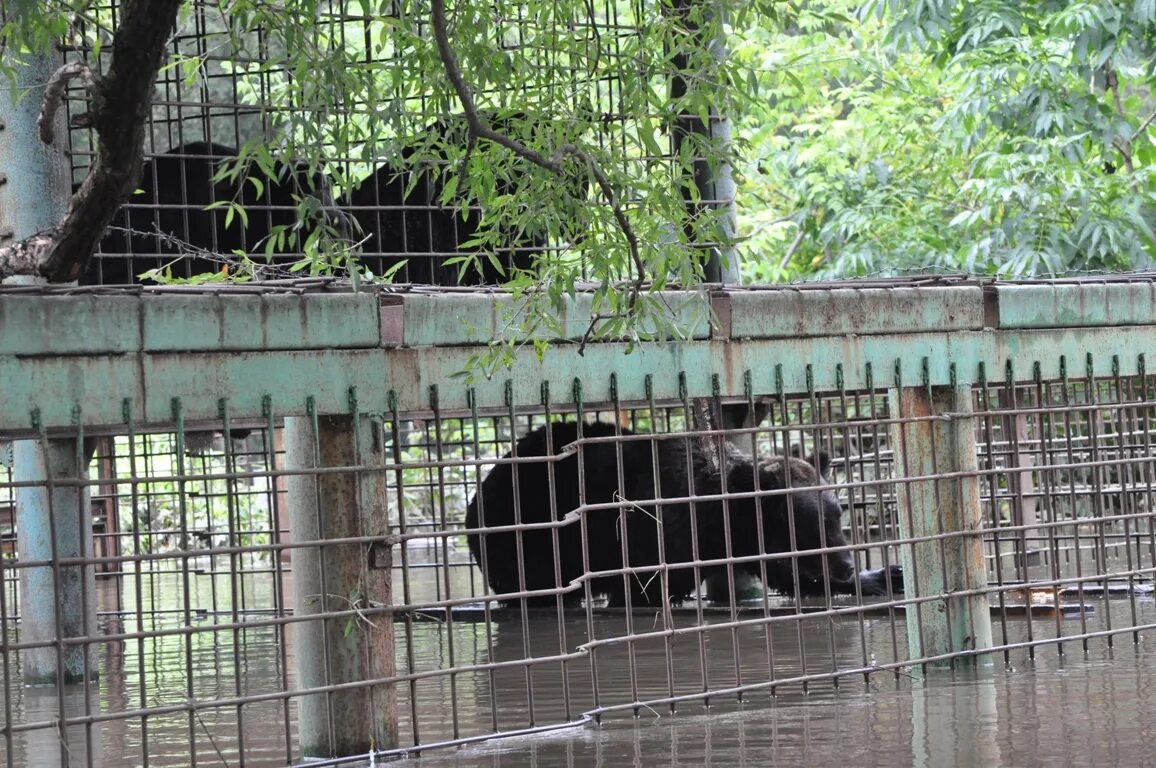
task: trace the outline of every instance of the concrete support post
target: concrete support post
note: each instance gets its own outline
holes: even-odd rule
[[[37,123],[45,85],[59,64],[58,56],[28,56],[25,65],[20,68],[16,85],[12,87],[8,80],[0,78],[0,247],[56,225],[65,215],[71,192],[70,166],[63,148],[67,147],[65,110],[60,110],[54,128],[55,144],[49,147],[39,141]],[[14,278],[11,282],[26,282]]]
[[[889,395],[892,416],[897,418],[942,417],[892,425],[900,531],[903,538],[959,534],[900,547],[907,597],[937,597],[932,601],[907,607],[909,654],[914,659],[992,647],[990,612],[986,594],[952,596],[955,591],[983,589],[987,581],[981,534],[982,521],[979,482],[977,476],[919,480],[903,483],[904,478],[973,471],[977,470],[975,425],[972,412],[970,387],[964,386],[892,388]]]
[[[63,645],[64,640],[96,634],[95,570],[91,564],[60,565],[60,558],[92,558],[93,548],[91,509],[87,487],[54,484],[58,480],[85,479],[87,459],[78,449],[76,440],[27,441],[14,442],[13,480],[17,483],[37,483],[15,489],[15,504],[18,554],[21,563],[44,561],[52,564],[19,568],[21,643],[47,642],[53,645],[25,649],[22,653],[23,678],[26,685],[74,683],[97,679],[98,668],[90,645]]]
[[[390,549],[387,539],[386,480],[383,472],[307,474],[312,469],[377,464],[384,459],[378,424],[364,417],[286,417],[284,433],[287,469],[306,474],[289,475],[287,486],[291,531],[293,543],[370,536],[382,537],[372,543],[321,545],[292,550],[295,617],[318,617],[292,625],[298,687],[305,689],[374,680],[387,681],[395,675],[392,615],[375,610],[391,604]],[[298,699],[298,736],[302,758],[345,757],[393,747],[397,742],[397,700],[393,682],[382,682],[371,685],[305,695]],[[327,614],[353,610],[360,612],[335,618]]]

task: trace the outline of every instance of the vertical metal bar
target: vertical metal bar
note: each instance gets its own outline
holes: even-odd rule
[[[86,484],[75,487],[75,522],[77,540],[88,543],[82,547],[82,558],[92,558],[95,553],[91,496],[91,486]],[[89,561],[80,565],[80,602],[82,606],[91,606],[91,610],[82,610],[80,636],[90,638],[98,634],[96,619],[95,565]],[[91,458],[84,434],[82,410],[79,404],[74,404],[72,411],[72,424],[75,434],[71,447],[74,451],[74,465],[78,470],[77,481],[88,480],[88,466]],[[92,682],[98,675],[98,671],[90,666],[94,660],[95,642],[86,639],[80,647],[84,711],[85,716],[91,715],[94,702]],[[99,729],[91,722],[84,725],[85,745],[85,756],[90,763],[99,757]]]
[[[700,438],[683,437],[685,457],[685,471],[687,479],[687,495],[690,499],[687,504],[690,525],[692,569],[695,585],[701,585],[702,579],[700,545],[700,536],[697,523],[698,516],[695,499],[696,493],[695,472],[692,459],[693,441]],[[678,387],[684,422],[684,431],[693,431],[696,427],[687,387],[687,379],[685,371],[678,371]],[[699,632],[695,634],[698,646],[702,688],[704,693],[710,690],[709,673],[705,633]],[[705,623],[701,600],[695,600],[696,625],[701,626]],[[652,458],[657,468],[660,453],[656,452]],[[655,505],[658,515],[662,516],[661,501]]]
[[[689,220],[696,218],[706,210],[716,217],[718,241],[707,258],[702,261],[705,280],[709,282],[739,283],[741,276],[737,253],[732,243],[736,232],[735,185],[729,160],[731,133],[729,118],[718,110],[720,99],[713,98],[706,125],[697,114],[686,111],[680,112],[672,133],[675,161],[684,153],[684,146],[694,147],[693,135],[711,146],[720,155],[712,165],[696,151],[692,163],[693,178],[688,181],[694,185],[697,201],[684,189]],[[727,55],[725,39],[721,32],[727,20],[723,4],[704,0],[676,0],[672,5],[673,12],[679,16],[685,28],[695,36],[714,62],[721,62]],[[684,52],[675,52],[672,57],[679,73],[672,78],[670,92],[672,102],[677,102],[698,90],[698,98],[709,97],[705,92],[716,80],[699,72],[690,70],[690,57]],[[711,37],[704,33],[703,26],[712,31],[719,30],[720,34]],[[687,226],[687,236],[693,235],[693,229]]]
[[[1030,582],[1029,555],[1025,526],[1027,522],[1023,503],[1020,467],[1021,459],[1018,436],[1019,412],[1015,371],[1013,360],[1007,359],[1005,370],[1005,387],[1002,401],[1010,410],[1010,414],[1001,420],[1001,427],[1004,431],[1004,439],[1007,445],[1007,456],[1005,463],[1011,497],[1012,523],[1016,528],[1015,565],[1017,578],[1026,585]],[[1024,586],[1025,620],[1029,659],[1035,660],[1035,632],[1030,587]],[[1038,525],[1033,504],[1031,522]]]
[[[557,616],[558,640],[558,654],[564,657],[568,652],[566,621],[566,605],[567,597],[560,590],[555,600]],[[551,402],[549,382],[544,380],[541,385],[541,401],[544,411],[547,444],[546,453],[552,457],[558,448],[553,444]],[[547,475],[547,497],[550,521],[558,520],[556,466],[555,461],[548,461],[546,465]],[[551,552],[553,557],[555,584],[561,589],[567,586],[561,573],[562,550],[559,527],[552,527],[550,531],[551,535]],[[559,662],[562,681],[562,691],[564,711],[564,718],[568,721],[573,719],[569,674],[569,661],[564,658]]]
[[[579,440],[583,437],[583,429],[585,414],[582,380],[576,377],[571,384],[575,409],[576,433]],[[589,523],[588,517],[589,511],[583,510],[580,515],[580,532],[583,573],[588,575],[591,570]],[[590,504],[587,492],[585,445],[580,445],[576,454],[578,475],[577,479],[579,506]],[[598,648],[592,648],[589,658],[593,702],[595,709],[601,706],[602,696],[599,679]],[[586,577],[584,590],[586,611],[587,637],[592,641],[596,639],[598,634],[594,620],[593,595],[591,580]],[[595,719],[596,723],[601,723],[601,715],[596,715]]]
[[[19,573],[9,577],[7,563],[15,558],[7,558],[5,551],[0,551],[0,666],[3,676],[3,693],[5,702],[13,702],[13,686],[15,653],[9,648],[9,637],[14,636],[17,623],[17,611],[15,605],[10,605],[8,580],[12,578],[19,579]],[[3,708],[4,733],[4,744],[7,766],[16,766],[14,735],[12,729],[15,706],[8,705]],[[12,462],[9,457],[5,462],[10,466]],[[0,445],[0,451],[8,450]]]
[[[1139,404],[1141,427],[1143,438],[1143,454],[1145,461],[1141,464],[1142,478],[1144,486],[1143,508],[1147,514],[1145,522],[1147,530],[1147,564],[1149,569],[1156,567],[1156,528],[1153,524],[1152,514],[1156,503],[1153,484],[1153,447],[1151,437],[1152,426],[1151,419],[1150,378],[1146,372],[1146,356],[1142,352],[1138,357],[1138,382],[1140,387]],[[1138,560],[1143,563],[1143,554],[1139,554]]]
[[[1039,437],[1039,456],[1034,461],[1036,466],[1040,468],[1040,481],[1043,491],[1043,506],[1045,511],[1048,569],[1049,577],[1057,581],[1061,576],[1057,530],[1058,515],[1052,489],[1053,480],[1050,465],[1050,445],[1055,432],[1055,428],[1050,407],[1052,401],[1050,384],[1045,384],[1042,380],[1042,371],[1040,361],[1035,361],[1033,365],[1033,376],[1036,392],[1036,403],[1041,409],[1038,433]],[[1059,607],[1058,587],[1054,594],[1057,608],[1054,612],[1056,637],[1063,637],[1063,615]],[[1063,656],[1063,643],[1055,643],[1058,655]]]
[[[1100,405],[1100,391],[1095,377],[1093,353],[1088,352],[1085,359],[1086,367],[1085,391],[1088,401],[1087,409],[1089,430],[1088,437],[1093,465],[1092,470],[1092,488],[1093,516],[1097,521],[1094,525],[1096,531],[1094,555],[1098,574],[1106,574],[1108,566],[1106,539],[1108,523],[1104,506],[1104,485],[1103,480],[1105,469],[1098,464],[1102,455],[1100,446],[1102,409]],[[1108,648],[1114,647],[1114,640],[1108,579],[1104,578],[1100,581],[1104,628],[1109,631],[1105,638]]]
[[[390,424],[390,443],[392,447],[392,460],[395,466],[394,481],[398,514],[397,533],[403,537],[408,531],[408,519],[402,447],[401,422],[396,392],[391,389],[387,396]],[[411,674],[416,671],[414,619],[412,611],[406,610],[402,616],[406,643],[406,673]],[[418,704],[417,679],[408,680],[408,702],[410,710],[410,723],[414,744],[421,744],[421,726]],[[408,542],[403,540],[400,550],[403,604],[408,608],[413,602]],[[491,619],[488,599],[485,603],[487,638],[492,645]],[[471,407],[474,418],[475,446],[477,430],[475,401],[471,395]],[[493,728],[497,730],[496,710],[493,714]],[[479,513],[483,511],[479,493]],[[484,517],[479,517],[479,525],[484,525]],[[494,689],[491,671],[491,692]],[[484,561],[480,566],[485,573]]]
[[[438,385],[434,384],[428,388],[429,401],[433,417],[437,488],[437,532],[448,532],[447,506],[445,488],[445,460],[442,433],[442,416],[440,411],[439,392]],[[449,535],[443,535],[440,539],[440,561],[438,565],[439,575],[444,575],[445,599],[450,600],[453,596],[450,576]],[[451,669],[456,666],[455,629],[453,613],[452,609],[446,611],[445,633],[448,665]],[[451,671],[449,675],[451,718],[454,738],[459,738],[460,726],[457,696],[458,686],[457,675]]]
[[[518,568],[518,592],[527,591],[524,531],[520,528],[524,524],[522,500],[520,489],[521,466],[517,461],[518,457],[517,410],[514,402],[512,382],[507,380],[504,386],[504,403],[506,407],[509,425],[510,457],[515,460],[511,467],[511,490],[514,507],[515,541],[516,560]],[[532,655],[532,650],[529,627],[529,599],[524,597],[519,599],[520,610],[520,628],[522,644],[522,659],[529,659]],[[529,727],[535,726],[535,704],[532,666],[528,664],[522,667],[525,690]]]
[[[1134,555],[1132,545],[1132,516],[1134,512],[1132,489],[1133,479],[1131,423],[1128,390],[1130,389],[1121,375],[1118,355],[1112,355],[1112,384],[1115,391],[1117,447],[1117,458],[1116,475],[1119,488],[1119,524],[1123,530],[1118,539],[1122,539],[1127,573],[1127,596],[1129,608],[1129,626],[1136,627],[1139,623],[1137,608],[1134,570],[1137,566],[1137,559]],[[1139,632],[1135,630],[1132,634],[1134,644],[1139,642]]]
[[[772,628],[769,596],[767,570],[764,521],[762,504],[764,500],[760,493],[761,485],[759,474],[759,458],[758,432],[752,431],[749,436],[752,465],[752,488],[755,493],[754,502],[754,510],[756,525],[757,549],[760,556],[759,564],[760,598],[763,619],[761,627],[768,666],[768,680],[774,680],[776,672],[772,636],[773,632]],[[748,413],[753,413],[755,405],[752,371],[748,368],[744,373],[744,391]],[[768,421],[772,426],[774,421],[773,413],[768,413]]]
[[[183,617],[186,626],[193,626],[191,556],[188,499],[188,487],[189,479],[186,464],[186,436],[182,401],[178,396],[171,399],[172,416],[175,427],[176,453],[174,463],[176,474],[177,502],[179,516],[181,584],[181,594]],[[195,701],[194,667],[194,635],[190,633],[183,637],[185,669],[185,692],[190,702]],[[188,712],[188,745],[190,762],[194,767],[197,763],[196,740],[197,710],[191,707]]]
[[[981,399],[982,410],[986,413],[983,419],[983,447],[987,472],[985,479],[988,489],[992,550],[996,584],[999,588],[996,593],[1000,617],[1001,644],[1006,646],[1009,642],[1008,631],[1007,592],[1003,589],[1005,584],[998,504],[998,477],[994,452],[995,441],[992,415],[996,408],[993,404],[991,385],[987,377],[985,364],[980,362],[978,388]],[[1010,650],[1004,650],[1004,663],[1010,663]]]
[[[862,518],[856,514],[856,494],[862,492],[862,506],[866,509],[867,495],[866,488],[857,487],[855,481],[856,472],[852,462],[851,450],[850,419],[843,364],[838,362],[835,367],[837,393],[840,417],[840,436],[845,469],[844,481],[847,489],[850,544],[858,545],[868,542],[865,514]],[[866,670],[870,661],[866,632],[865,615],[861,611],[857,616],[857,620],[862,667]],[[863,559],[870,563],[870,550],[853,549],[851,553],[854,572],[858,574],[864,565]],[[855,591],[856,604],[862,601],[861,588],[856,578]],[[855,417],[859,417],[859,394],[854,397]],[[863,677],[865,686],[869,686],[871,675],[865,671]],[[863,477],[861,462],[855,462],[859,467],[859,477]],[[890,578],[887,583],[890,592]],[[889,594],[888,603],[893,599]]]
[[[237,625],[242,617],[239,608],[239,583],[242,570],[242,559],[244,555],[235,551],[240,545],[236,475],[237,468],[230,431],[228,400],[221,398],[218,404],[219,414],[222,419],[224,455],[226,475],[225,483],[226,505],[227,545],[230,549],[229,560],[230,620]],[[243,631],[236,626],[231,632],[234,695],[240,700],[243,695]],[[236,718],[238,761],[242,768],[246,763],[244,706],[238,702],[235,710]]]
[[[778,363],[775,367],[776,393],[783,417],[781,454],[783,458],[783,481],[786,492],[782,497],[786,510],[793,592],[795,596],[793,603],[796,619],[793,623],[795,629],[800,665],[800,674],[806,677],[808,670],[808,657],[803,625],[803,607],[801,597],[801,585],[797,552],[798,545],[792,489],[793,480],[789,465],[791,453],[791,408],[785,392],[782,368],[782,364]],[[802,425],[803,419],[800,408],[796,408],[795,423]],[[809,683],[805,678],[802,683],[802,691],[809,692]],[[773,441],[775,448],[779,448],[777,441]],[[802,440],[802,429],[800,429],[800,440]]]
[[[647,444],[652,456],[658,456],[658,440],[655,436],[659,431],[659,422],[654,397],[653,376],[650,372],[644,375],[644,387],[650,424],[650,437]],[[675,694],[674,645],[672,634],[665,634],[664,639],[664,656],[667,694],[673,698]],[[674,628],[673,616],[669,608],[669,571],[664,571],[659,574],[663,580],[662,591],[663,606],[662,613],[665,629],[670,630]],[[656,500],[662,496],[662,477],[657,461],[651,460],[652,481]],[[658,528],[658,550],[664,564],[666,548],[665,534],[661,525]],[[676,713],[676,706],[673,700],[670,704],[670,714]],[[655,503],[655,509],[661,520],[661,508]]]
[[[1076,583],[1078,603],[1081,608],[1079,613],[1082,650],[1086,652],[1089,648],[1087,633],[1087,615],[1083,609],[1085,595],[1084,590],[1080,527],[1078,520],[1080,516],[1078,511],[1079,499],[1076,487],[1076,462],[1072,439],[1074,426],[1072,415],[1074,385],[1069,380],[1065,356],[1061,355],[1059,365],[1063,399],[1064,429],[1066,454],[1065,459],[1070,468],[1068,472],[1069,484],[1070,511],[1072,522],[1072,549],[1075,559]]]
[[[637,651],[634,622],[631,579],[637,580],[642,579],[644,586],[650,578],[661,577],[659,573],[639,575],[630,571],[636,564],[630,562],[630,531],[629,518],[631,514],[626,506],[620,506],[615,514],[619,528],[618,532],[624,584],[626,646],[631,700],[636,702],[640,701],[638,676]],[[614,433],[617,439],[612,443],[615,456],[614,472],[619,493],[615,501],[623,505],[637,502],[622,498],[622,489],[627,488],[623,460],[623,444],[621,440],[621,406],[618,393],[617,376],[612,372],[609,379],[610,399],[614,414]],[[655,511],[657,517],[655,524],[661,532],[663,510],[656,504]],[[637,706],[634,711],[636,718],[641,712]],[[660,549],[659,558],[663,563],[665,559]]]

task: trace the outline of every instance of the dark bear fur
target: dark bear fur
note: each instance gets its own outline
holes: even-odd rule
[[[689,502],[655,505],[654,498],[703,497],[722,493],[721,475],[712,470],[698,438],[660,437],[655,440],[634,440],[583,445],[586,504],[626,502],[622,507],[585,511],[583,518],[557,528],[557,554],[549,527],[522,531],[520,560],[515,532],[468,533],[469,548],[495,594],[522,592],[521,567],[525,591],[563,588],[586,573],[615,570],[625,567],[638,568],[659,564],[659,518],[671,600],[685,599],[697,590],[700,579],[726,578],[726,566],[694,568],[677,564],[693,562],[691,509]],[[806,491],[821,481],[819,472],[809,463],[798,458],[770,457],[757,462],[759,491],[786,488],[785,472],[790,472],[790,509],[785,495],[729,499],[728,508],[732,558],[846,545],[841,528],[842,510],[833,492]],[[579,506],[579,453],[573,452],[554,462],[554,511],[550,502],[549,463],[541,461],[517,464],[519,507],[515,512],[512,464],[498,464],[485,479],[467,508],[466,527],[472,529],[560,520]],[[855,573],[851,556],[845,552],[765,560],[766,586],[787,594],[824,595],[824,565],[831,593],[855,594],[857,580],[863,594],[885,594],[888,577],[897,588],[897,571]],[[611,605],[625,605],[628,582],[632,605],[654,605],[662,603],[661,577],[652,571],[595,577],[590,594],[607,596]],[[695,502],[699,561],[727,559],[723,502],[703,499]],[[518,457],[539,457],[560,453],[579,436],[576,423],[557,423],[531,431],[515,445]],[[724,442],[727,469],[725,489],[730,495],[755,491],[755,461]],[[583,425],[584,438],[615,436],[614,425],[596,423]],[[734,565],[734,571],[762,577],[759,561]],[[568,603],[583,598],[584,589],[565,594]],[[761,505],[763,538],[760,546],[756,513]],[[656,494],[654,460],[656,452],[661,494]],[[623,483],[619,484],[618,445],[621,449]],[[530,601],[552,605],[553,595]],[[589,543],[583,553],[583,530]],[[797,588],[792,560],[797,561]],[[790,540],[793,517],[794,548]]]
[[[462,171],[442,155],[431,159],[443,166],[437,170],[424,166],[405,171],[384,163],[347,193],[341,204],[360,226],[354,238],[361,241],[362,262],[378,276],[397,268],[392,277],[393,282],[440,285],[492,285],[509,279],[513,270],[531,269],[535,256],[546,248],[548,240],[544,226],[533,232],[503,232],[503,239],[510,247],[495,254],[501,269],[486,255],[481,253],[476,266],[461,273],[460,263],[446,263],[448,256],[478,253],[478,247],[468,245],[481,227],[482,214],[475,206],[463,211],[444,206],[442,198],[447,180]],[[470,138],[464,115],[440,119],[428,127],[425,133],[440,135],[447,145],[467,146]],[[505,116],[485,115],[496,130],[520,139],[535,126],[527,115],[516,111]],[[576,200],[584,198],[585,183],[577,180],[565,181],[570,195]],[[494,194],[507,197],[518,192],[514,184],[499,179]],[[414,165],[415,149],[408,147],[401,152],[408,165]],[[527,173],[542,172],[528,167]]]
[[[145,162],[138,190],[116,214],[80,284],[118,285],[140,283],[139,274],[171,264],[171,274],[179,279],[222,270],[222,260],[210,258],[210,254],[229,256],[239,250],[260,264],[266,256],[265,244],[274,227],[295,225],[297,198],[313,195],[332,206],[325,179],[318,174],[310,178],[303,169],[278,165],[276,178],[267,177],[254,167],[250,175],[262,183],[261,193],[246,179],[213,181],[222,163],[237,158],[236,149],[213,143],[191,141]],[[247,221],[235,215],[226,227],[226,208],[204,209],[212,203],[235,201],[247,210]],[[300,251],[306,235],[299,232],[296,244],[273,250],[274,262],[289,262],[297,260],[287,254]]]

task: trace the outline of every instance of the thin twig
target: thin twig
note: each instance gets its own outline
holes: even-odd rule
[[[559,176],[566,175],[563,163],[566,157],[576,158],[583,163],[612,210],[617,223],[627,241],[635,276],[632,280],[628,306],[633,311],[646,277],[645,266],[640,255],[638,240],[609,179],[589,154],[575,144],[569,143],[559,146],[551,156],[547,157],[516,140],[491,128],[480,115],[469,87],[462,74],[456,54],[450,44],[448,36],[444,0],[431,0],[431,23],[439,54],[449,79],[462,105],[471,135],[500,145],[519,157]],[[584,336],[579,351],[581,355],[599,317],[596,315]]]
[[[1156,111],[1153,111],[1140,125],[1132,135],[1131,140],[1133,142],[1139,138],[1156,119]]]
[[[54,123],[58,112],[63,103],[69,81],[80,77],[90,98],[96,89],[97,79],[86,63],[82,61],[76,61],[65,65],[56,70],[47,83],[37,123],[39,139],[44,144],[50,146],[54,143]]]
[[[805,236],[805,230],[800,226],[797,235],[787,250],[779,265],[780,271],[785,271],[788,267],[791,260],[802,243]]]

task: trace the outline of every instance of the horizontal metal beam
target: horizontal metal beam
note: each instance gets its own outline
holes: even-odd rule
[[[538,406],[546,383],[554,405],[573,404],[577,379],[584,403],[609,403],[613,386],[621,402],[679,398],[681,378],[690,397],[711,395],[714,374],[723,396],[744,396],[744,372],[749,371],[754,395],[894,387],[898,364],[904,385],[975,383],[982,365],[990,380],[1003,380],[1009,361],[1019,380],[1029,380],[1037,363],[1044,378],[1059,378],[1064,357],[1069,377],[1083,377],[1090,354],[1096,376],[1111,375],[1115,356],[1121,376],[1137,373],[1144,352],[1156,349],[1156,324],[1004,330],[992,313],[992,289],[922,288],[904,298],[892,331],[882,319],[862,333],[839,333],[838,307],[850,304],[841,289],[807,291],[824,299],[795,304],[797,314],[760,325],[746,314],[772,310],[775,291],[741,291],[713,296],[720,324],[709,339],[628,346],[621,343],[591,343],[579,357],[576,345],[564,342],[549,347],[541,360],[528,349],[511,369],[470,383],[461,375],[479,346],[449,343],[428,331],[431,313],[453,315],[461,297],[317,293],[239,296],[0,295],[0,433],[10,436],[31,429],[34,409],[48,427],[69,427],[78,416],[88,429],[123,429],[126,407],[138,427],[172,422],[176,397],[186,421],[217,419],[223,402],[233,420],[261,419],[266,397],[277,415],[303,414],[310,397],[319,413],[348,413],[353,389],[361,411],[387,411],[392,391],[400,410],[430,410],[434,393],[442,411],[467,410],[471,386],[479,409],[505,408],[507,389],[515,405]],[[999,286],[995,297],[1002,314],[1025,294]],[[882,294],[867,298],[873,312],[892,316]],[[469,294],[462,313],[476,316],[486,304]],[[780,335],[792,327],[815,336]],[[792,301],[781,299],[778,311],[785,314]],[[920,323],[938,330],[911,333]],[[1102,306],[1088,316],[1102,319]]]

